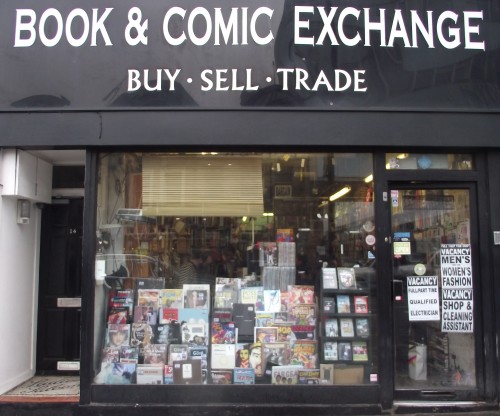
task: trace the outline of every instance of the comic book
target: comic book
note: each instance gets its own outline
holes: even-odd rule
[[[179,310],[176,308],[171,308],[163,307],[159,309],[159,313],[158,322],[160,324],[167,324],[172,322],[179,321]]]
[[[264,342],[266,343],[262,343],[262,363],[265,368],[267,368],[269,363],[276,365],[289,365],[289,344],[285,342],[278,342],[270,343]]]
[[[281,293],[279,289],[269,289],[263,291],[264,299],[264,310],[267,312],[281,312]]]
[[[343,337],[354,337],[354,328],[353,319],[349,318],[342,318],[341,317],[339,327],[340,325],[340,335]]]
[[[233,369],[235,366],[235,358],[236,344],[211,344],[211,369]]]
[[[168,348],[168,359],[167,361],[168,365],[173,365],[174,360],[175,361],[184,361],[188,359],[188,354],[189,348],[187,344],[170,344]]]
[[[130,345],[131,329],[130,324],[107,324],[105,344],[106,347],[120,347],[123,345]]]
[[[236,337],[235,330],[235,326],[234,322],[222,322],[224,323],[216,322],[212,322],[211,327],[211,340],[212,344],[233,344],[236,342],[235,335]]]
[[[312,369],[317,368],[318,364],[317,349],[317,341],[298,340],[291,343],[290,364],[293,365],[300,365],[304,368],[308,369]]]
[[[178,289],[171,288],[167,289],[160,289],[160,307],[165,308],[173,308],[178,309],[183,308],[184,304],[183,293],[183,289]]]
[[[126,307],[114,307],[109,310],[107,320],[108,324],[125,324],[129,323],[129,309]]]
[[[134,307],[133,323],[147,323],[153,325],[157,324],[158,316],[158,308],[154,306],[148,305],[150,306],[144,305],[138,305]]]
[[[253,368],[234,368],[233,371],[233,384],[255,384],[255,372]]]
[[[160,293],[161,289],[137,289],[137,305],[142,306],[153,306],[157,309],[160,305]]]
[[[153,364],[160,365],[164,366],[167,362],[167,344],[149,344],[144,347],[143,354],[144,358],[143,359],[143,364]]]
[[[290,306],[289,317],[291,322],[292,322],[296,325],[316,325],[316,305],[312,304],[294,304]]]
[[[298,372],[302,367],[299,365],[289,365],[285,366],[274,366],[272,369],[272,379],[271,384],[281,384],[292,385],[298,383]]]
[[[233,384],[233,370],[211,370],[211,384],[215,384],[224,385]]]
[[[293,335],[292,340],[311,340],[311,341],[316,339],[316,327],[313,325],[292,325],[291,329]]]
[[[316,385],[320,384],[320,369],[299,369],[298,374],[298,383],[296,384],[307,385]]]
[[[131,326],[131,330],[130,345],[138,348],[139,354],[140,359],[142,359],[144,346],[154,343],[154,339],[155,333],[154,328],[152,325],[145,323],[132,323]]]
[[[207,311],[210,307],[210,284],[184,284],[183,287],[184,304],[184,308],[207,309]]]
[[[288,285],[288,304],[289,308],[294,305],[301,304],[314,304],[315,302],[314,289],[314,285]]]
[[[368,296],[367,296],[358,295],[353,297],[354,307],[354,313],[360,314],[364,314],[368,313],[369,309],[368,308]]]
[[[286,322],[282,323],[274,323],[273,326],[277,328],[277,342],[290,342],[294,337],[294,335],[292,331],[292,326],[294,326],[295,325],[291,322]]]
[[[232,308],[233,304],[238,302],[239,298],[239,293],[241,285],[241,279],[237,278],[233,278],[217,277],[215,285],[214,308]]]
[[[336,342],[325,342],[323,346],[324,352],[324,360],[327,361],[337,361],[338,359],[338,343]]]
[[[127,346],[124,346],[120,347],[120,362],[125,363],[133,363],[137,364],[138,362],[138,349],[137,347]]]
[[[344,267],[338,267],[337,269],[338,283],[339,289],[356,289],[356,281],[355,272],[354,268]]]
[[[277,341],[277,327],[255,327],[254,330],[254,342],[266,343],[272,343]]]
[[[253,287],[247,287],[241,288],[240,293],[240,303],[245,304],[251,304],[255,305],[256,312],[260,311],[264,311],[263,286],[255,286]]]

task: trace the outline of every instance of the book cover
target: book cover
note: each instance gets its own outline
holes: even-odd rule
[[[179,321],[179,311],[177,308],[173,308],[161,307],[159,311],[159,316],[158,323],[162,324],[166,324]]]
[[[161,289],[143,289],[139,288],[137,291],[137,306],[152,306],[157,309],[160,305],[160,293]]]
[[[120,361],[120,347],[105,347],[102,349],[101,358],[101,368],[106,364],[118,362]]]
[[[106,334],[105,347],[120,347],[123,345],[130,345],[131,333],[131,328],[130,324],[107,324]]]
[[[137,364],[138,362],[139,356],[139,352],[137,347],[127,346],[123,346],[121,347],[120,348],[120,362],[125,363],[133,363]]]
[[[148,306],[140,305],[134,307],[134,312],[133,323],[147,323],[153,325],[157,324],[158,314],[158,308],[153,306]]]
[[[301,367],[300,365],[289,365],[285,366],[274,366],[272,369],[272,379],[271,384],[281,384],[292,385],[298,383],[298,372]]]
[[[126,307],[114,307],[109,310],[108,314],[107,323],[110,324],[125,324],[129,323],[129,309]]]
[[[154,385],[163,384],[164,374],[164,366],[155,365],[147,364],[137,364],[137,384]]]
[[[290,357],[290,365],[299,365],[307,369],[312,369],[317,368],[318,363],[317,350],[317,341],[298,340],[292,342],[291,346]]]
[[[341,318],[340,321],[340,333],[341,337],[353,337],[355,336],[354,331],[354,327],[353,320],[350,318]]]
[[[254,330],[254,342],[259,343],[272,343],[277,341],[277,327],[255,327]]]
[[[323,289],[337,289],[338,287],[337,272],[336,268],[323,268],[322,271],[322,277]]]
[[[211,322],[211,340],[212,344],[234,344],[236,341],[235,336],[236,338],[235,330],[236,328],[234,322],[222,322],[224,323],[216,322]]]
[[[278,248],[276,242],[261,242],[257,245],[259,245],[259,267],[277,266],[278,262]]]
[[[281,242],[293,242],[294,240],[294,232],[293,228],[281,228],[276,230],[276,242],[280,243]]]
[[[369,323],[367,318],[357,318],[355,321],[355,326],[356,336],[361,337],[368,337],[369,335]]]
[[[237,278],[231,278],[217,277],[216,279],[214,301],[214,308],[232,308],[233,304],[238,302],[239,298],[239,294],[241,283],[241,279]]]
[[[167,364],[172,366],[174,361],[184,361],[188,359],[188,354],[189,348],[187,344],[170,344],[168,348],[168,359]]]
[[[250,368],[250,344],[246,343],[238,343],[237,342],[236,347],[235,367],[240,368]]]
[[[211,369],[231,369],[235,367],[235,360],[236,344],[212,344],[210,348],[211,348]]]
[[[184,308],[206,309],[210,308],[210,284],[184,284],[183,287],[184,304]]]
[[[281,311],[279,312],[275,312],[273,318],[273,323],[280,323],[289,322],[289,317],[288,312],[285,312]],[[260,325],[263,326],[268,326],[266,325]]]
[[[200,324],[205,324],[208,329],[209,322],[209,311],[206,309],[187,308],[179,309],[179,323]]]
[[[364,314],[368,313],[368,296],[356,295],[358,296],[354,296],[353,300],[354,304],[354,312],[358,314]]]
[[[123,290],[111,289],[109,296],[109,309],[117,307],[123,307],[127,308],[128,312],[128,316],[131,317],[133,312],[134,300],[134,290]]]
[[[181,324],[182,343],[190,345],[208,345],[208,336],[205,323],[191,323],[185,322]]]
[[[368,350],[367,343],[364,341],[356,341],[352,343],[352,360],[355,361],[368,361]]]
[[[144,347],[143,354],[144,358],[143,359],[143,364],[154,364],[158,365],[165,366],[167,362],[167,344],[149,344]]]
[[[202,377],[204,383],[205,381],[208,368],[208,346],[189,346],[188,353],[188,359],[193,360],[201,360]]]
[[[267,312],[281,312],[281,298],[280,294],[281,294],[279,289],[269,289],[263,291],[264,299],[264,310]]]
[[[181,325],[177,322],[172,322],[167,324],[160,324],[153,328],[154,330],[154,343],[159,344],[166,344],[168,345],[174,343],[182,343],[181,329]]]
[[[285,365],[289,364],[289,344],[282,342],[276,342],[274,343],[262,343],[262,360],[263,366],[267,367],[269,363],[276,365]]]
[[[337,295],[337,311],[339,314],[344,313],[349,313],[351,312],[351,308],[350,299],[349,295]]]
[[[174,361],[172,365],[173,369],[173,382],[177,385],[181,385],[202,384],[202,379],[201,360],[186,360],[184,361]]]
[[[293,304],[290,308],[289,315],[290,321],[297,325],[316,325],[316,306],[313,304]]]
[[[144,346],[150,344],[154,343],[154,337],[155,333],[154,328],[150,324],[144,323],[132,323],[131,326],[131,332],[130,345],[139,348],[139,356],[142,357],[143,350]]]
[[[337,361],[338,359],[338,343],[336,342],[325,342],[323,346],[324,351],[323,352],[325,361]]]
[[[337,270],[338,281],[338,285],[339,289],[356,289],[356,281],[355,272],[354,268],[344,267],[338,267]]]
[[[288,306],[289,310],[293,305],[302,304],[315,304],[314,289],[314,285],[288,285]]]
[[[336,302],[334,297],[324,297],[323,300],[323,312],[331,313],[335,313],[336,311]]]
[[[316,327],[312,325],[292,325],[291,329],[293,335],[292,339],[295,340],[315,340],[316,338]]]
[[[333,384],[334,376],[334,365],[332,364],[322,363],[324,364],[320,364],[320,384]]]
[[[211,384],[215,384],[224,385],[232,384],[233,376],[233,370],[211,370],[210,375],[211,380]]]
[[[338,359],[342,361],[351,361],[352,359],[352,344],[349,342],[339,342],[338,345]]]
[[[268,327],[273,325],[274,321],[274,313],[270,312],[256,312],[255,317],[255,326],[260,327]]]
[[[233,320],[233,309],[232,307],[230,308],[216,308],[213,310],[213,314],[212,319],[214,322],[232,322]]]
[[[250,342],[254,340],[254,332],[256,313],[256,308],[254,304],[248,303],[238,303],[233,305],[233,318],[235,326],[238,331],[238,342],[242,342],[245,341]]]
[[[240,290],[240,303],[245,304],[253,304],[255,307],[255,311],[264,311],[263,287],[260,286],[245,287]]]
[[[337,337],[339,336],[339,332],[338,321],[336,318],[327,318],[325,322],[325,336],[328,337]]]
[[[170,385],[174,384],[173,375],[173,367],[170,365],[165,365],[164,370],[164,384],[166,385]]]
[[[249,356],[250,367],[254,369],[255,377],[259,379],[263,377],[265,368],[263,365],[262,350],[262,343],[253,343],[249,345],[250,358]]]
[[[253,368],[234,368],[233,371],[233,384],[255,384],[255,372]]]
[[[320,383],[320,370],[319,368],[317,369],[299,369],[298,374],[298,383],[296,384],[307,385],[319,385]]]
[[[184,304],[183,293],[183,289],[167,288],[169,289],[160,289],[160,306],[163,308],[173,308],[178,309],[183,308]]]
[[[133,363],[119,363],[113,362],[104,364],[102,369],[100,373],[96,376],[96,384],[114,384],[123,385],[136,384],[136,370],[137,364]]]
[[[274,323],[273,326],[277,328],[277,342],[290,342],[293,338],[294,340],[294,335],[292,330],[292,326],[294,326],[294,323],[290,322],[286,322],[282,323]]]

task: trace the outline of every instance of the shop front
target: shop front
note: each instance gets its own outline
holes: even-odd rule
[[[36,4],[7,2],[0,6],[3,37],[0,46],[7,59],[0,69],[5,84],[0,95],[1,147],[26,151],[77,149],[86,151],[81,287],[81,339],[79,365],[81,383],[79,410],[84,414],[179,414],[235,412],[242,414],[376,414],[391,412],[498,409],[497,318],[499,221],[498,174],[499,89],[497,28],[500,24],[500,9],[493,1],[415,2],[368,2],[240,2],[231,6],[213,0],[202,3],[148,2],[138,5],[113,1],[85,5],[47,0]]]

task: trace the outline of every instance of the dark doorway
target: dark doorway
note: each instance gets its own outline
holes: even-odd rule
[[[40,259],[39,295],[38,318],[37,351],[37,373],[44,374],[73,373],[79,370],[80,352],[81,279],[82,243],[83,209],[83,198],[60,198],[53,199],[53,203],[44,207],[42,212]]]

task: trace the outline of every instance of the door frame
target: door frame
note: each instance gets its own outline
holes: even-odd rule
[[[471,190],[470,198],[471,204],[471,223],[475,221],[476,235],[471,236],[471,244],[474,248],[473,267],[474,273],[479,273],[480,279],[475,281],[474,289],[475,303],[475,343],[478,355],[482,353],[482,358],[476,358],[477,395],[464,397],[460,395],[453,399],[457,404],[459,400],[490,402],[497,399],[497,364],[495,336],[496,324],[492,262],[489,202],[490,197],[486,179],[487,167],[485,154],[475,152],[475,170],[466,171],[386,170],[385,152],[376,152],[374,159],[374,169],[375,215],[377,227],[376,238],[381,243],[377,245],[377,261],[379,316],[378,320],[379,336],[379,371],[381,390],[381,403],[384,408],[391,408],[395,402],[410,401],[420,403],[442,401],[448,406],[453,405],[449,397],[417,397],[416,393],[406,396],[395,391],[394,363],[395,357],[394,342],[392,289],[392,243],[389,238],[391,234],[391,218],[390,189],[401,187],[467,188]],[[404,151],[411,152],[410,148]]]

